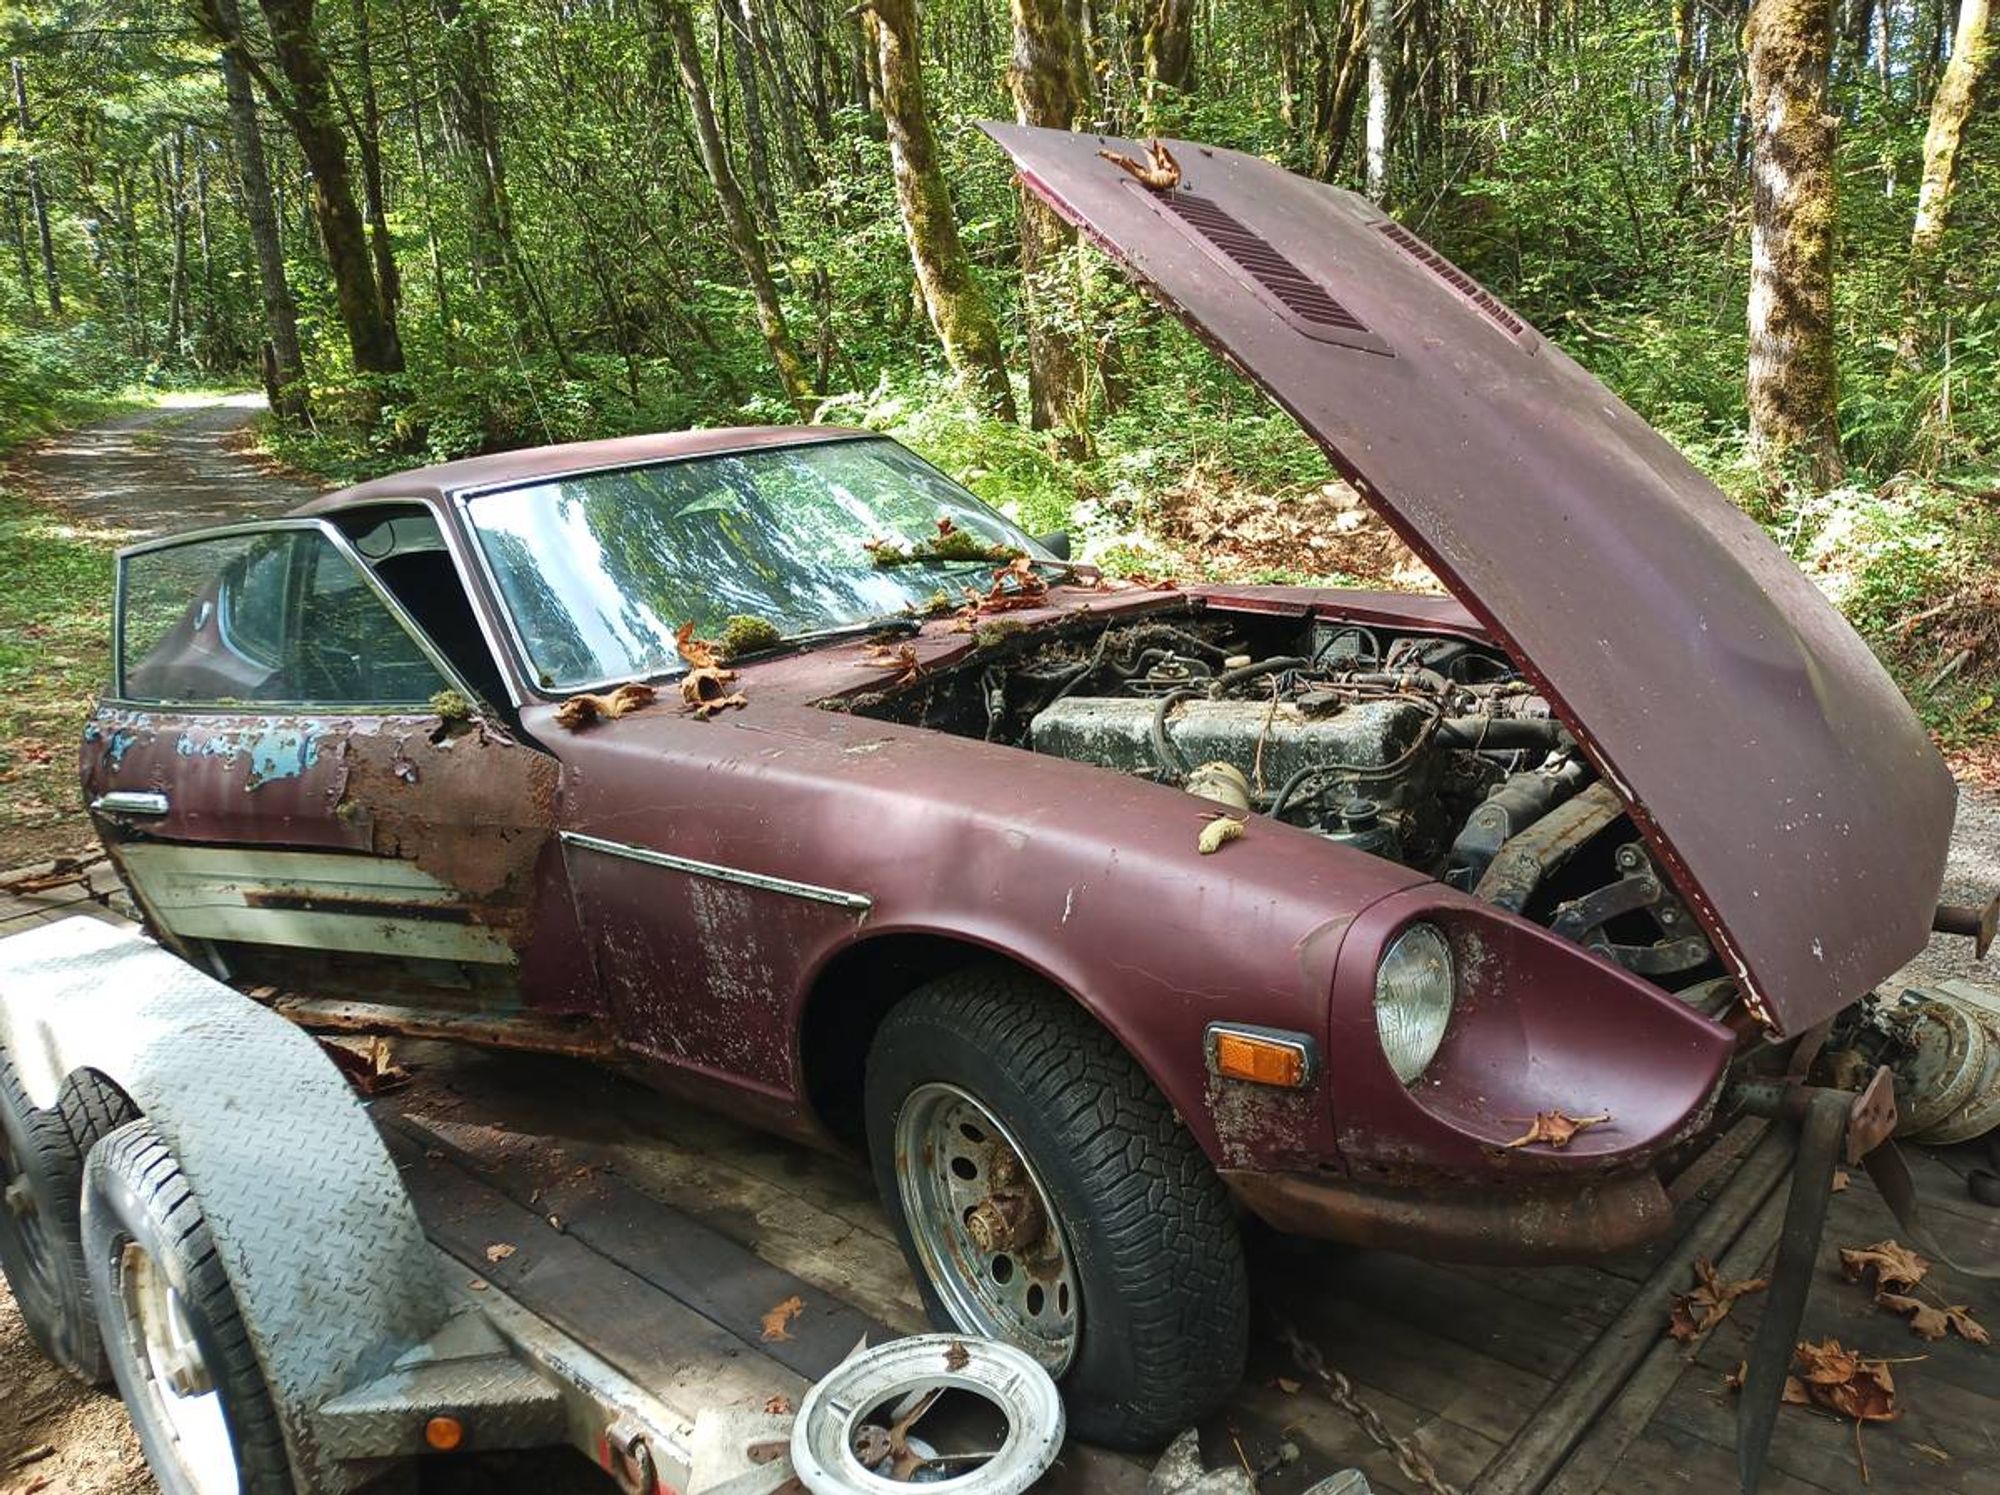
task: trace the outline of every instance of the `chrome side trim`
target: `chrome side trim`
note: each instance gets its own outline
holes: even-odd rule
[[[105,814],[136,816],[160,816],[169,813],[170,803],[164,792],[117,790],[103,794],[91,800],[89,807],[92,811]]]
[[[582,833],[565,830],[559,833],[562,844],[709,878],[865,912],[873,907],[873,899],[866,895],[682,857]]]

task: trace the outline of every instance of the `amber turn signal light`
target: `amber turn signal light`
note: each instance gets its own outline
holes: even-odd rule
[[[1214,1070],[1220,1077],[1282,1088],[1305,1088],[1312,1079],[1313,1057],[1311,1041],[1303,1035],[1219,1024],[1208,1028],[1210,1056]]]
[[[464,1440],[465,1428],[461,1421],[454,1417],[440,1415],[430,1418],[425,1424],[424,1435],[427,1446],[437,1452],[451,1452],[459,1448]]]

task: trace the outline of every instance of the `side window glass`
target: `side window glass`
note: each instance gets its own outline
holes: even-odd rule
[[[121,563],[121,696],[130,700],[224,705],[421,706],[448,684],[346,556],[317,530],[290,530],[198,540],[127,556]]]
[[[348,558],[315,532],[304,536],[313,547],[306,566],[295,623],[294,678],[303,699],[330,705],[423,704],[448,684]]]

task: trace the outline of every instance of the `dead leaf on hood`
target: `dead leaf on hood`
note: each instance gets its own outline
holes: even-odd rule
[[[1043,606],[1047,600],[1048,584],[1036,571],[1032,560],[1025,556],[1018,556],[1008,564],[994,571],[988,591],[982,594],[970,586],[964,589],[967,600],[965,615],[974,616]]]
[[[805,1306],[802,1299],[795,1295],[784,1300],[774,1306],[762,1316],[762,1327],[761,1338],[766,1341],[779,1341],[792,1339],[788,1325],[802,1313]]]
[[[695,623],[691,620],[685,622],[676,629],[675,636],[676,651],[683,662],[693,669],[718,665],[721,661],[715,642],[694,637]]]
[[[1573,1117],[1558,1109],[1537,1113],[1527,1132],[1503,1144],[1509,1148],[1520,1148],[1542,1143],[1556,1149],[1564,1149],[1575,1135],[1594,1126],[1607,1123],[1612,1119],[1610,1113]]]
[[[872,645],[867,648],[862,659],[857,662],[857,667],[897,672],[897,678],[891,683],[898,686],[914,682],[921,674],[921,665],[914,646],[905,642],[899,646]]]
[[[1698,1284],[1694,1291],[1674,1296],[1669,1321],[1669,1332],[1676,1341],[1689,1342],[1724,1319],[1737,1298],[1766,1289],[1768,1278],[1734,1280],[1722,1278],[1713,1263],[1707,1257],[1698,1257],[1693,1268]]]
[[[1246,828],[1245,821],[1224,815],[1215,817],[1207,823],[1198,836],[1197,849],[1201,855],[1213,855],[1229,842],[1242,837]]]
[[[516,1253],[517,1248],[511,1243],[500,1242],[487,1245],[485,1249],[485,1257],[489,1263],[497,1264],[509,1258]]]
[[[1912,1287],[1923,1280],[1929,1269],[1928,1261],[1893,1239],[1886,1239],[1869,1246],[1839,1249],[1843,1270],[1849,1279],[1859,1281],[1872,1270],[1876,1292]]]
[[[1932,1305],[1920,1299],[1884,1291],[1876,1293],[1875,1302],[1890,1311],[1907,1315],[1912,1329],[1920,1337],[1928,1341],[1938,1341],[1953,1332],[1969,1342],[1982,1345],[1991,1343],[1990,1333],[1976,1321],[1970,1308],[1964,1305]]]
[[[1143,162],[1125,154],[1107,149],[1100,149],[1096,154],[1117,166],[1151,189],[1164,192],[1178,186],[1182,178],[1182,169],[1176,159],[1161,141],[1156,138],[1148,142],[1146,148],[1147,160]]]
[[[555,716],[557,724],[574,732],[603,720],[614,720],[651,703],[656,697],[655,687],[641,682],[628,682],[605,694],[583,693],[569,697],[558,706]]]

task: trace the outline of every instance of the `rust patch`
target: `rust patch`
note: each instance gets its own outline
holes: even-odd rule
[[[409,861],[463,895],[468,902],[452,912],[493,929],[517,949],[527,941],[537,863],[554,834],[560,768],[553,759],[478,727],[452,736],[412,729],[387,743],[389,753],[349,751],[338,814],[364,829],[372,852]],[[412,912],[397,904],[399,917]]]

